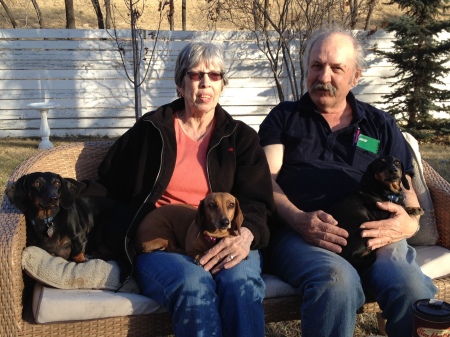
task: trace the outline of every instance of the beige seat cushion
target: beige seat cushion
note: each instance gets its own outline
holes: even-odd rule
[[[118,292],[103,290],[91,290],[97,288],[102,289],[116,289],[119,284],[117,264],[108,262],[111,268],[100,268],[96,271],[94,266],[103,264],[93,260],[83,264],[76,264],[57,258],[52,257],[48,253],[42,254],[39,249],[28,247],[23,255],[24,259],[23,264],[31,276],[38,280],[35,287],[33,301],[33,311],[36,322],[41,323],[94,319],[121,316],[145,314],[165,311],[165,309],[155,301],[142,295],[128,292]],[[439,246],[415,246],[417,253],[416,260],[424,273],[430,277],[435,278],[450,274],[450,250]],[[266,284],[265,298],[292,296],[297,294],[295,289],[274,275],[264,274],[263,277]],[[30,256],[35,250],[40,259]],[[97,274],[97,279],[93,280],[91,275]],[[72,276],[84,281],[76,282]],[[64,289],[56,289],[55,286],[64,287]],[[132,288],[123,290],[132,291],[137,290]],[[75,289],[80,286],[84,289]]]
[[[450,274],[450,250],[440,246],[415,246],[416,252],[417,252],[416,261],[420,266],[423,273],[433,279],[444,276]]]
[[[37,282],[34,289],[33,304],[33,311],[36,323],[62,322],[126,316],[133,315],[147,314],[166,311],[165,309],[155,301],[142,295],[130,293],[117,292],[102,290],[70,290],[58,289],[44,286]]]

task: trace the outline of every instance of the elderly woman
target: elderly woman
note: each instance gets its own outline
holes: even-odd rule
[[[203,42],[191,42],[178,55],[175,70],[175,81],[179,99],[146,114],[113,145],[99,169],[100,182],[107,187],[109,195],[130,205],[135,211],[134,220],[127,232],[126,242],[130,242],[134,230],[147,213],[162,205],[181,203],[198,206],[201,199],[211,192],[229,192],[239,200],[244,219],[240,235],[225,238],[207,252],[200,261],[201,267],[195,264],[192,258],[183,255],[158,251],[139,255],[134,259],[134,273],[143,294],[154,299],[166,307],[172,315],[174,333],[177,337],[184,336],[264,336],[264,316],[262,303],[265,287],[261,274],[262,261],[259,250],[268,244],[269,234],[265,218],[274,208],[269,168],[256,132],[246,124],[235,120],[217,103],[227,81],[222,50],[214,44]]]

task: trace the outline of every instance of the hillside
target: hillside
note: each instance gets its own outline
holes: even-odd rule
[[[203,0],[186,0],[187,6],[186,25],[187,30],[235,30],[235,27],[228,23],[221,23],[214,26],[206,19],[206,14],[204,11],[207,1]],[[39,28],[36,13],[31,1],[27,0],[4,0],[17,24],[17,28]],[[44,22],[44,28],[65,28],[65,19],[64,0],[36,0],[39,6]],[[91,0],[74,0],[76,28],[97,28],[97,21]],[[157,24],[159,21],[158,0],[141,0],[139,3],[144,5],[143,15],[139,22],[140,29],[157,29]],[[379,1],[372,20],[372,28],[381,26],[382,22],[391,19],[399,13],[396,6],[381,4]],[[123,0],[117,0],[113,5],[116,24],[118,28],[129,28],[127,16],[128,11]],[[181,0],[175,0],[175,30],[182,30],[181,17]],[[0,5],[0,28],[13,28],[9,20],[3,7]],[[161,29],[165,30],[169,30],[168,19],[163,17]],[[103,5],[105,1],[99,1]],[[102,10],[104,16],[104,7]]]

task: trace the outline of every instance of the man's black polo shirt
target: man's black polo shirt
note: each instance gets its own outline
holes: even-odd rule
[[[369,165],[377,156],[392,155],[400,159],[404,163],[407,174],[413,174],[412,158],[408,145],[392,116],[366,103],[356,100],[352,93],[348,94],[347,99],[353,110],[353,120],[348,127],[332,132],[327,122],[317,110],[307,92],[298,102],[282,102],[272,110],[261,124],[259,132],[261,146],[283,144],[285,149],[282,167],[277,178],[277,182],[291,201],[299,208],[305,211],[312,211],[324,208],[336,200],[344,197],[356,190],[363,173]],[[367,136],[379,141],[379,148],[376,154],[357,146],[358,135]]]

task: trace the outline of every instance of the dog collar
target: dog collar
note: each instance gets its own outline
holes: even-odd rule
[[[217,238],[209,236],[209,235],[204,234],[204,238],[205,238],[207,242],[215,244],[217,242]]]
[[[42,220],[45,225],[46,223],[47,227],[47,234],[49,238],[52,238],[54,231],[54,225],[53,221],[54,217],[52,216],[48,218]],[[36,224],[37,223],[33,220],[31,220],[32,225],[35,226]]]
[[[405,196],[403,195],[389,195],[388,194],[387,199],[390,201],[397,204],[402,203],[404,202],[405,198]]]
[[[54,217],[52,215],[51,217],[43,219],[42,218],[43,223],[48,225],[50,223],[52,225],[53,225],[53,221]],[[36,225],[36,222],[33,220],[31,220],[31,223],[34,225]]]

